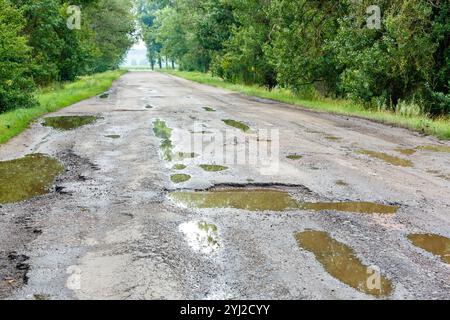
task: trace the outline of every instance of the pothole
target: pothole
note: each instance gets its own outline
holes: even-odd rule
[[[107,92],[103,93],[98,96],[100,99],[107,99],[109,97],[109,93]]]
[[[177,170],[177,171],[186,169],[187,166],[183,164],[175,164],[172,168],[173,170]]]
[[[218,229],[216,225],[203,221],[197,222],[196,220],[191,222],[184,223],[179,226],[179,230],[183,233],[189,245],[195,252],[199,252],[203,254],[211,254],[219,249],[219,240]]]
[[[106,138],[114,139],[118,139],[122,136],[118,135],[105,135]]]
[[[229,119],[224,119],[223,122],[229,126],[242,130],[244,132],[246,132],[250,130],[249,126],[241,122],[235,120]]]
[[[208,107],[204,107],[203,109],[208,112],[215,112],[216,110],[211,107],[207,106]]]
[[[325,136],[325,139],[332,141],[339,141],[343,139],[332,135],[327,135],[329,136]]]
[[[216,172],[223,171],[228,169],[228,167],[219,165],[213,165],[203,164],[198,166],[204,170],[204,171],[211,172]]]
[[[91,124],[98,120],[99,118],[95,116],[59,116],[57,117],[48,117],[44,119],[43,125],[57,129],[66,131],[75,129],[81,127],[85,125]]]
[[[432,234],[409,234],[408,238],[414,245],[427,251],[435,255],[440,257],[445,263],[450,264],[450,239],[446,237],[438,235]]]
[[[351,212],[356,213],[379,214],[394,214],[398,211],[399,207],[397,206],[387,205],[370,202],[312,202],[308,203],[300,203],[299,208],[304,210],[319,211],[330,211]]]
[[[4,161],[0,162],[0,203],[10,203],[22,201],[36,196],[43,195],[50,192],[50,189],[54,182],[56,177],[64,171],[64,166],[57,160],[46,155],[40,154],[32,154],[21,158],[8,161]]]
[[[395,151],[404,155],[410,156],[416,153],[418,151],[414,149],[404,148],[396,148]]]
[[[153,131],[156,137],[160,138],[162,140],[160,145],[160,149],[162,154],[163,159],[167,161],[172,161],[172,151],[173,147],[171,139],[172,129],[167,126],[165,122],[159,119],[158,119],[153,122]]]
[[[173,176],[172,174],[170,178],[172,182],[177,184],[179,183],[183,183],[189,181],[191,178],[191,176],[186,174],[174,174]]]
[[[334,239],[326,232],[310,230],[294,234],[299,247],[312,253],[330,275],[349,286],[361,292],[372,295],[377,297],[388,296],[392,293],[393,289],[391,281],[382,275],[373,275],[369,267],[363,264],[357,256],[352,248]]]
[[[367,155],[373,158],[376,158],[384,161],[393,165],[405,167],[412,167],[413,165],[412,161],[393,156],[389,155],[385,153],[368,150],[360,150],[359,153]]]
[[[419,150],[420,150],[436,152],[450,153],[450,146],[438,145],[427,145],[425,146],[420,146],[416,148]]]
[[[297,154],[293,154],[286,156],[287,159],[294,160],[298,160],[302,158],[302,156]]]
[[[289,193],[285,191],[267,188],[263,189],[233,188],[208,191],[199,191],[195,192],[187,191],[176,191],[171,193],[169,197],[175,203],[191,208],[228,208],[239,209],[249,211],[272,211],[279,212],[291,210],[324,211],[335,211],[355,213],[382,214],[395,214],[399,208],[398,206],[387,205],[369,202],[300,202],[291,197]]]
[[[348,183],[343,180],[338,180],[334,182],[336,183],[335,184],[339,186],[348,186]]]

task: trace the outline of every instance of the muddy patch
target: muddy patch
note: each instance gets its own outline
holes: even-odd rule
[[[241,122],[235,120],[229,119],[224,119],[223,122],[229,126],[239,129],[244,132],[246,132],[250,130],[249,126]]]
[[[18,288],[25,284],[27,284],[28,280],[27,274],[30,268],[28,263],[29,257],[18,253],[14,251],[12,252],[0,252],[0,298],[5,297],[13,290]]]
[[[236,189],[232,188],[207,191],[190,192],[184,191],[180,191],[172,192],[169,197],[175,203],[191,208],[231,208],[249,211],[272,211],[279,212],[291,210],[322,211],[335,211],[357,213],[365,213],[392,214],[397,212],[399,207],[368,202],[299,202],[292,198],[288,192],[274,189]]]
[[[203,109],[208,112],[215,112],[216,110],[211,107],[207,106],[208,107],[204,107]]]
[[[216,172],[223,171],[228,169],[228,167],[219,165],[213,165],[203,164],[198,166],[204,170],[204,171],[211,172]]]
[[[413,163],[409,160],[404,159],[386,154],[386,153],[379,152],[368,150],[360,150],[359,153],[362,154],[370,156],[370,157],[379,159],[396,166],[407,167],[412,167]]]
[[[218,229],[216,225],[203,221],[198,222],[194,221],[181,224],[179,229],[184,235],[189,245],[195,252],[199,252],[203,254],[211,254],[219,249],[219,240]]]
[[[191,178],[191,176],[186,174],[174,174],[173,176],[172,174],[170,178],[172,182],[177,184],[179,183],[183,183],[189,181]]]
[[[440,257],[445,263],[450,264],[450,239],[439,235],[431,234],[409,234],[408,238],[414,245],[427,251],[435,255]]]
[[[50,192],[56,177],[64,171],[64,166],[57,160],[46,155],[40,154],[32,154],[21,158],[13,160],[0,162],[0,203],[10,203],[22,201],[36,196],[43,195]]]
[[[314,254],[317,261],[321,263],[324,268],[330,275],[349,286],[361,292],[378,297],[388,296],[393,292],[393,287],[390,280],[380,275],[378,284],[375,276],[372,280],[370,269],[364,265],[356,255],[352,248],[334,239],[326,232],[310,230],[294,234],[299,247]]]
[[[48,117],[44,119],[43,125],[49,127],[60,130],[66,131],[75,129],[86,125],[91,124],[98,120],[99,118],[95,116],[59,116],[57,117]]]

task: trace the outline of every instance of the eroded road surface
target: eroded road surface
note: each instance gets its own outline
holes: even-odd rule
[[[0,223],[0,297],[7,299],[376,299],[450,299],[450,144],[404,130],[359,119],[314,112],[194,83],[159,73],[133,71],[120,78],[108,93],[71,106],[37,121],[27,131],[0,147],[1,196]]]

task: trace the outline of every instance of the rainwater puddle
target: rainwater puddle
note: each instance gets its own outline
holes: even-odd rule
[[[409,234],[408,238],[414,245],[440,257],[445,263],[450,264],[450,239],[439,235],[431,234]]]
[[[122,136],[118,135],[107,135],[104,137],[108,138],[113,139],[118,139]]]
[[[164,121],[158,119],[153,122],[153,131],[156,137],[160,138],[162,140],[160,145],[160,149],[162,154],[163,159],[167,161],[172,161],[173,156],[172,153],[173,146],[171,140],[172,129],[168,127]]]
[[[46,126],[61,130],[72,130],[81,127],[85,125],[91,124],[100,118],[93,116],[59,116],[57,117],[48,117],[44,119],[43,125]]]
[[[250,130],[250,128],[245,124],[241,122],[235,120],[229,119],[224,119],[223,122],[228,125],[235,128],[242,130],[244,132],[246,132]]]
[[[368,266],[364,265],[359,259],[352,248],[334,239],[326,232],[310,230],[294,234],[299,247],[314,254],[316,258],[330,275],[349,286],[361,292],[372,295],[377,297],[388,296],[392,293],[393,287],[390,280],[380,275],[378,283],[375,279],[373,270],[371,271]]]
[[[194,192],[175,192],[171,193],[170,198],[175,202],[190,208],[231,208],[252,211],[275,211],[279,212],[298,209],[300,210],[323,211],[336,211],[358,213],[366,213],[393,214],[397,212],[399,207],[368,202],[333,202],[301,203],[292,198],[287,192],[273,189],[226,189],[220,190]]]
[[[429,151],[436,152],[441,152],[450,153],[450,146],[436,145],[429,145],[425,146],[420,146],[416,148],[419,150]]]
[[[190,180],[191,178],[191,176],[186,174],[174,174],[173,176],[172,174],[170,178],[172,182],[178,184],[178,183],[182,183]]]
[[[218,229],[216,225],[205,222],[204,221],[198,222],[193,221],[193,222],[184,223],[179,226],[179,230],[183,233],[189,245],[195,252],[199,252],[203,254],[211,254],[219,249],[219,240]]]
[[[291,155],[289,155],[285,158],[292,160],[298,160],[302,158],[302,157],[301,155],[293,154]]]
[[[202,168],[204,171],[211,172],[216,172],[223,171],[228,169],[228,167],[219,165],[211,165],[203,164],[198,167]]]
[[[216,110],[210,107],[204,107],[203,109],[208,112],[215,112]]]
[[[10,203],[22,201],[30,198],[48,193],[56,177],[64,171],[64,166],[57,160],[46,155],[40,154],[33,154],[14,160],[0,162],[0,203]]]
[[[396,149],[395,150],[395,151],[401,153],[401,154],[409,156],[414,154],[418,151],[414,149],[402,148],[398,148]]]
[[[186,169],[187,166],[183,164],[175,164],[172,168],[173,170],[177,170],[177,171]]]

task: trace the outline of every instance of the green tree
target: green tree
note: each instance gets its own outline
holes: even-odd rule
[[[16,108],[28,107],[35,104],[32,94],[34,85],[28,64],[31,57],[31,50],[27,44],[27,38],[21,34],[25,24],[25,20],[19,11],[11,5],[9,1],[5,0],[0,0],[0,112],[4,112]]]

